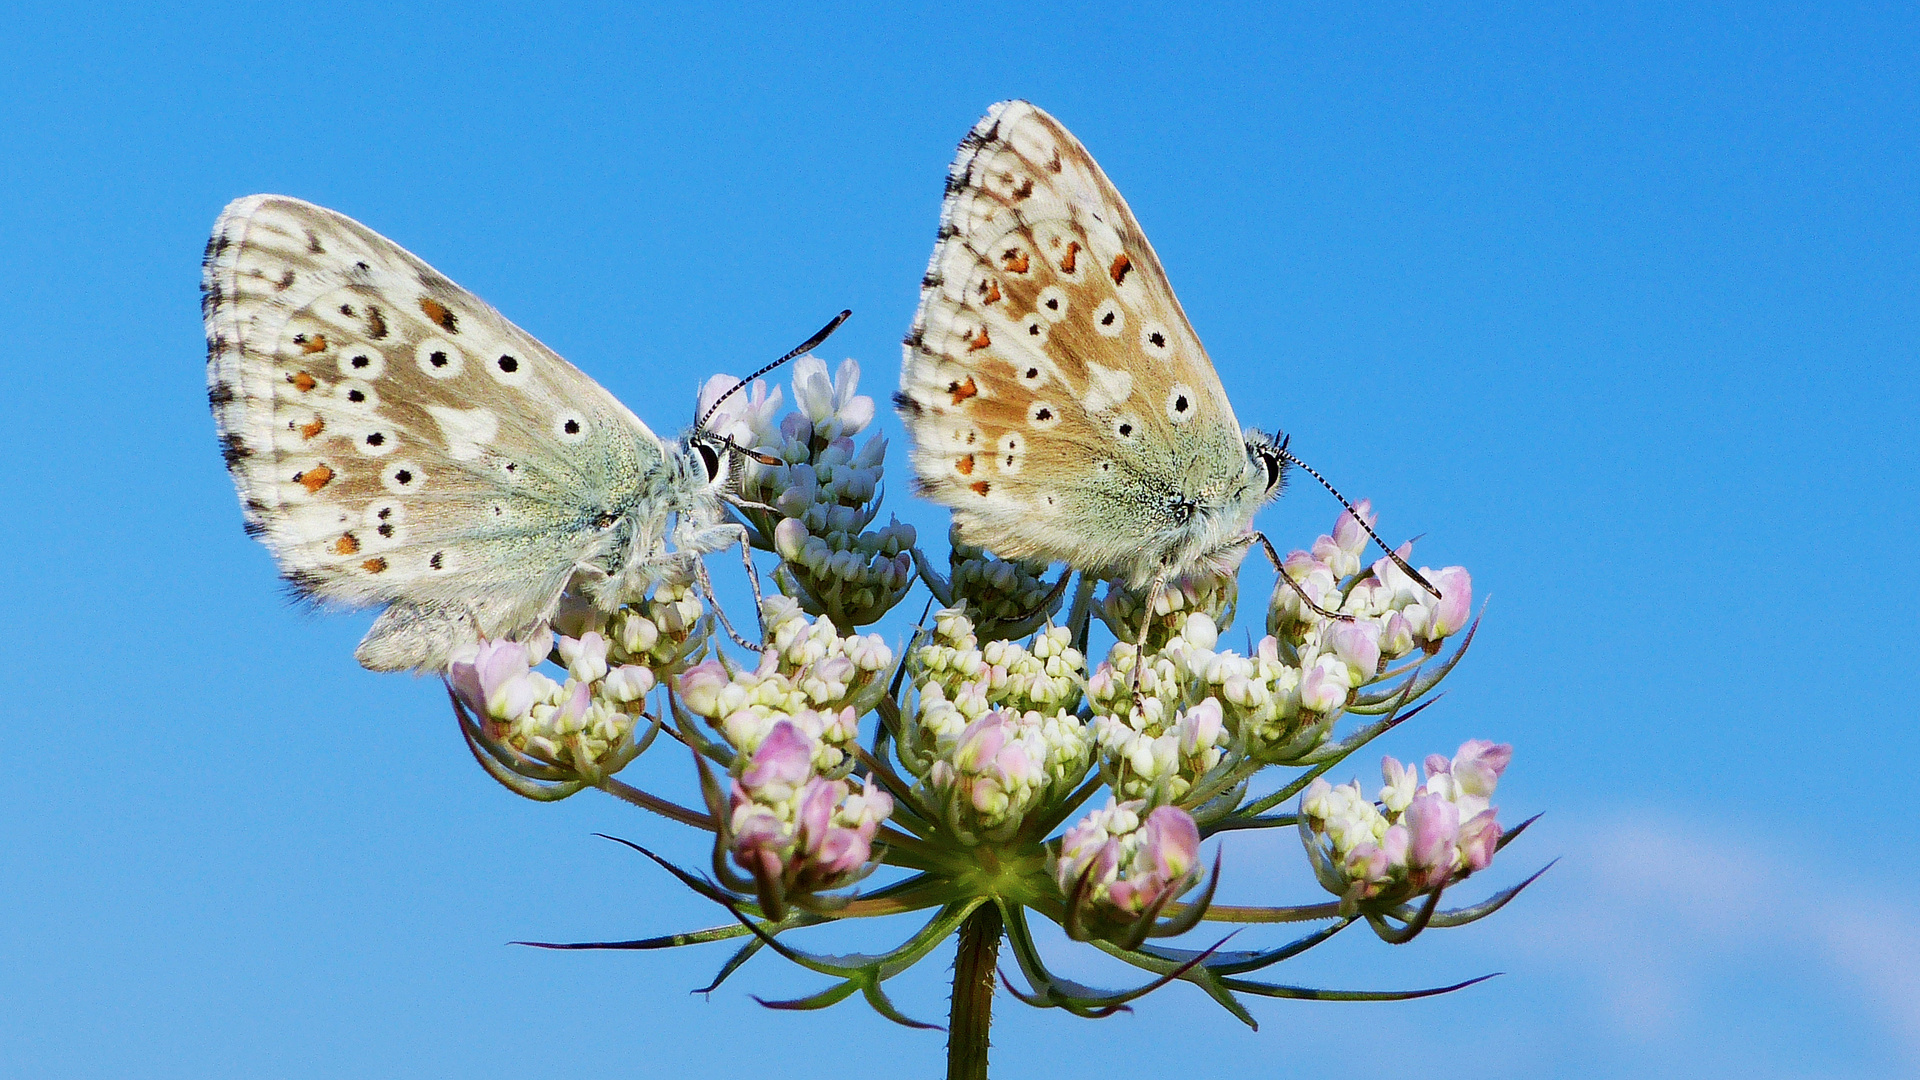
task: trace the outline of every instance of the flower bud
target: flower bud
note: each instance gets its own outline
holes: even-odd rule
[[[719,660],[709,660],[693,666],[675,677],[675,683],[682,701],[688,709],[697,715],[713,718],[720,716],[720,692],[729,685],[729,676]]]
[[[571,675],[583,683],[594,682],[605,676],[608,670],[608,642],[599,632],[589,631],[579,638],[561,637],[559,641],[559,652]]]
[[[656,681],[653,672],[644,666],[634,665],[623,665],[610,671],[602,684],[602,694],[607,700],[622,704],[641,700],[654,688]]]
[[[783,720],[772,726],[753,755],[750,764],[739,777],[740,783],[754,799],[765,802],[779,802],[791,797],[812,775],[812,766],[815,750],[815,740],[793,723]]]
[[[1472,588],[1470,575],[1464,567],[1452,566],[1443,569],[1430,579],[1443,596],[1434,603],[1433,620],[1427,635],[1430,640],[1440,640],[1458,631],[1465,626],[1471,615]]]

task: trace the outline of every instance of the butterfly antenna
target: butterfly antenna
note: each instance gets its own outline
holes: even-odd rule
[[[739,381],[731,388],[720,396],[699,419],[695,426],[695,430],[704,430],[707,422],[724,401],[759,377],[804,354],[821,344],[844,322],[852,315],[851,309],[843,309],[839,314],[804,342],[772,362],[755,371]]]
[[[1364,519],[1329,481],[1313,468],[1290,453],[1284,441],[1277,451],[1281,456],[1310,475],[1332,494],[1366,533],[1386,554],[1394,564],[1436,598],[1442,598],[1441,592],[1412,567],[1392,548],[1379,537]]]

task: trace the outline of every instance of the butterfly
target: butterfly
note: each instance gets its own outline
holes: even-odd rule
[[[905,350],[897,408],[910,433],[917,492],[951,508],[960,537],[1006,558],[1058,563],[1138,589],[1195,571],[1229,572],[1251,544],[1254,512],[1281,492],[1289,460],[1283,438],[1239,426],[1222,384],[1176,298],[1157,257],[1123,198],[1080,142],[1049,114],[1022,100],[996,103],[963,141],[949,172],[939,232]]]
[[[344,215],[294,198],[257,194],[231,203],[215,224],[203,265],[209,399],[249,532],[265,542],[299,598],[344,606],[386,605],[355,652],[371,670],[442,670],[454,652],[478,638],[512,637],[539,626],[571,588],[605,610],[640,596],[649,584],[745,537],[742,527],[723,518],[736,446],[699,426],[672,444],[661,439],[605,389],[484,303],[396,244]]]
[[[1167,581],[1192,573],[1227,574],[1256,541],[1279,569],[1278,553],[1251,525],[1257,510],[1282,492],[1288,467],[1298,465],[1345,502],[1326,480],[1288,452],[1286,436],[1242,427],[1151,246],[1121,195],[1081,143],[1054,118],[1026,101],[996,103],[962,141],[949,171],[940,225],[904,356],[896,407],[911,437],[916,492],[950,507],[960,538],[1009,559],[1056,563],[1148,593],[1148,609]],[[1438,596],[1438,592],[1384,543],[1389,558]]]

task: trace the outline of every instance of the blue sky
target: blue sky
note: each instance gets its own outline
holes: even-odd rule
[[[402,242],[590,372],[664,432],[686,424],[699,380],[773,357],[843,306],[857,313],[825,351],[862,360],[869,393],[891,392],[953,145],[991,101],[1026,96],[1060,117],[1096,154],[1147,228],[1244,421],[1274,424],[1397,536],[1423,534],[1420,561],[1470,566],[1489,617],[1449,696],[1383,747],[1405,758],[1485,735],[1517,746],[1500,798],[1506,816],[1547,815],[1495,868],[1505,881],[1554,856],[1562,863],[1501,917],[1399,948],[1344,939],[1283,969],[1284,979],[1322,986],[1408,986],[1506,972],[1457,996],[1401,1006],[1259,1003],[1254,1034],[1182,986],[1102,1023],[1001,1003],[994,1075],[1009,1078],[1162,1067],[1255,1077],[1436,1068],[1485,1076],[1844,1077],[1920,1070],[1920,817],[1912,813],[1920,573],[1900,546],[1916,533],[1920,317],[1920,18],[1910,6],[1386,6],[1350,19],[1282,5],[835,7],[788,4],[711,14],[555,4],[401,13],[389,6],[45,6],[0,14],[0,339],[9,391],[0,397],[0,643],[20,662],[4,723],[12,778],[0,798],[0,1075],[498,1077],[547,1068],[626,1075],[931,1073],[943,1044],[849,1005],[803,1017],[762,1011],[748,995],[793,996],[820,980],[758,960],[709,999],[690,995],[724,955],[555,955],[506,946],[511,939],[633,936],[712,924],[714,914],[595,831],[623,834],[697,860],[697,840],[592,794],[552,807],[515,800],[472,766],[434,683],[363,673],[350,658],[367,616],[313,617],[283,603],[267,552],[245,536],[205,409],[196,266],[208,227],[228,199],[273,190],[338,208]],[[1290,837],[1230,845],[1222,895],[1237,902],[1305,902],[1313,893]],[[1332,501],[1300,487],[1260,520],[1282,545],[1306,543],[1333,520]],[[938,552],[944,525],[894,474],[892,505]],[[939,1018],[943,960],[903,980],[903,1006]],[[635,767],[664,790],[685,790],[685,763],[657,753]],[[1112,974],[1063,950],[1067,973]]]

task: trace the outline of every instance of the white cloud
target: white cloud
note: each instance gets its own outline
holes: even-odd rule
[[[1852,1002],[1861,1024],[1884,1034],[1890,1054],[1920,1065],[1920,909],[1875,898],[1865,869],[1841,873],[1807,848],[1787,844],[1763,848],[1758,840],[1655,815],[1635,814],[1554,831],[1567,860],[1553,871],[1556,886],[1501,913],[1511,919],[1500,948],[1527,952],[1546,967],[1561,968],[1595,993],[1616,1038],[1650,1045],[1699,1040],[1712,1015],[1725,1015],[1724,1004],[1705,996],[1756,969],[1785,988],[1821,1002]]]

